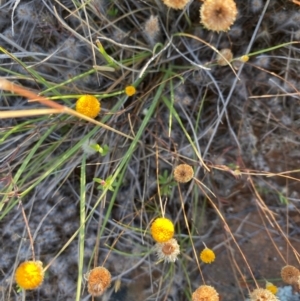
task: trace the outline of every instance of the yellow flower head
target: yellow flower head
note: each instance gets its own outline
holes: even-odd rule
[[[205,263],[209,263],[209,264],[213,262],[215,259],[215,254],[212,249],[205,248],[200,254],[200,259]]]
[[[32,290],[37,288],[42,284],[44,276],[44,272],[42,266],[42,262],[38,261],[28,261],[21,263],[17,269],[16,268],[15,278],[16,282],[22,289],[27,290]]]
[[[245,63],[246,62],[249,60],[249,56],[248,55],[244,55],[240,57],[240,61]]]
[[[133,86],[128,86],[125,88],[125,92],[127,96],[133,96],[136,92],[136,88]]]
[[[275,295],[276,295],[276,294],[278,290],[277,286],[276,286],[273,284],[267,281],[266,284],[266,289],[268,290]]]
[[[166,242],[172,238],[174,234],[174,226],[171,220],[170,220],[166,218],[158,218],[152,223],[151,228],[151,233],[154,240],[159,243],[163,243]]]
[[[77,112],[82,114],[86,116],[91,118],[95,118],[99,113],[101,108],[99,100],[94,96],[92,95],[83,95],[77,100],[76,104],[76,108],[75,108]]]

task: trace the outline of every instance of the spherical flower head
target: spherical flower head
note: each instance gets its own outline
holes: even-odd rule
[[[277,286],[276,286],[270,282],[266,282],[266,289],[268,290],[275,295],[276,295],[276,294],[278,290]]]
[[[155,248],[155,250],[157,254],[159,260],[163,260],[169,262],[175,262],[177,259],[177,257],[180,253],[180,248],[176,239],[173,238],[163,243],[156,243]]]
[[[285,266],[284,266],[281,271],[281,276],[284,282],[288,284],[295,284],[300,276],[300,272],[296,267],[289,265]]]
[[[230,49],[226,48],[225,48],[221,50],[217,57],[217,61],[218,65],[223,66],[224,66],[228,65],[231,61],[233,57],[233,55]]]
[[[248,55],[244,55],[240,57],[240,61],[246,63],[248,60],[249,62],[249,56]]]
[[[258,288],[251,292],[249,296],[250,297],[250,301],[279,301],[275,295],[273,293],[266,289]]]
[[[25,290],[32,290],[37,288],[42,284],[44,276],[44,270],[43,272],[42,262],[38,261],[27,261],[20,264],[15,273],[15,279],[18,286]]]
[[[208,264],[212,263],[215,259],[215,257],[216,257],[214,252],[212,252],[214,251],[208,248],[205,248],[200,254],[200,258],[203,262]]]
[[[179,164],[174,170],[174,177],[175,181],[179,182],[180,183],[186,183],[190,181],[193,178],[194,174],[193,168],[190,165],[186,164]]]
[[[205,285],[203,285],[199,287],[193,292],[192,297],[192,301],[219,301],[219,296],[216,290],[211,286]]]
[[[128,86],[125,88],[125,92],[127,96],[133,96],[136,92],[136,88],[133,86]]]
[[[206,0],[201,7],[200,12],[201,23],[209,30],[218,32],[223,31],[228,31],[235,20],[238,12],[234,0]]]
[[[169,7],[173,9],[177,9],[180,10],[184,9],[184,8],[188,3],[191,0],[163,0],[164,4]]]
[[[151,228],[151,233],[154,240],[159,243],[163,243],[166,242],[172,238],[174,234],[174,225],[171,220],[170,220],[166,218],[158,218],[152,223]]]
[[[86,276],[88,283],[88,292],[93,296],[99,296],[103,294],[106,289],[110,286],[111,282],[111,275],[109,271],[105,268],[103,267],[95,267],[97,268],[92,269]]]
[[[101,108],[99,100],[94,96],[92,95],[83,95],[77,100],[76,104],[76,108],[75,108],[77,112],[82,114],[86,116],[91,118],[95,118],[99,113]]]

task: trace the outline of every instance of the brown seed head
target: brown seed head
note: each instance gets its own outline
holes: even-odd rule
[[[95,296],[99,296],[103,294],[104,292],[109,286],[111,282],[111,275],[109,271],[106,268],[102,267],[96,267],[88,273],[87,277],[88,285],[88,291],[91,295]]]
[[[217,61],[218,65],[223,66],[224,66],[228,65],[231,61],[233,57],[233,55],[230,49],[226,48],[225,48],[221,50],[220,49],[220,54],[218,54]]]
[[[181,164],[177,166],[174,171],[174,178],[177,182],[184,183],[189,182],[193,177],[194,173],[193,168],[189,165],[185,164]]]
[[[149,19],[145,22],[144,31],[148,37],[149,36],[151,39],[155,39],[157,36],[160,30],[159,22],[158,17],[159,16],[155,16],[151,15]]]
[[[193,292],[192,297],[192,301],[219,301],[219,296],[216,290],[211,286],[205,285],[203,285],[199,287]]]
[[[221,31],[228,31],[235,20],[238,12],[234,0],[206,0],[201,7],[200,12],[201,23],[209,30],[220,32]]]
[[[266,289],[258,288],[260,289],[255,289],[254,291],[250,293],[249,298],[250,296],[250,301],[279,301],[275,295],[273,293]]]
[[[162,251],[165,255],[169,255],[173,253],[175,249],[175,247],[172,243],[168,242],[167,242],[163,244]]]
[[[300,272],[296,267],[289,265],[285,266],[284,266],[281,271],[281,276],[284,282],[288,284],[295,284],[300,276]]]
[[[158,243],[155,245],[155,249],[159,260],[164,260],[168,262],[175,262],[177,259],[177,257],[180,253],[180,249],[178,243],[176,239],[173,238],[163,243]]]
[[[191,0],[163,0],[164,4],[169,7],[174,9],[178,9],[180,10],[184,9],[184,8],[188,3]]]

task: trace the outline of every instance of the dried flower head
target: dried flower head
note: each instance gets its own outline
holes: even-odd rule
[[[220,32],[221,31],[228,31],[235,20],[238,12],[234,0],[206,0],[201,7],[200,12],[201,23],[209,30]]]
[[[192,301],[219,301],[219,296],[216,290],[211,286],[205,285],[203,285],[199,287],[193,292],[192,297]]]
[[[82,150],[87,157],[88,157],[97,153],[97,150],[95,146],[97,145],[97,142],[93,139],[87,139],[82,145],[82,147],[81,145]]]
[[[266,289],[258,288],[260,289],[255,289],[254,291],[250,293],[249,298],[250,296],[250,301],[279,301],[275,295],[273,293]]]
[[[134,86],[128,86],[125,88],[125,92],[127,96],[133,96],[136,92],[136,90]]]
[[[277,286],[276,286],[270,282],[267,281],[266,284],[266,289],[268,290],[275,295],[276,295],[276,294],[278,290]]]
[[[88,283],[88,292],[93,296],[99,296],[103,294],[106,289],[110,286],[111,282],[111,275],[109,271],[106,268],[102,267],[97,267],[93,269],[86,275],[86,276]]]
[[[26,2],[19,5],[18,6],[16,11],[17,15],[18,18],[23,21],[26,21],[30,23],[35,23],[39,22],[41,16],[40,15],[36,10],[36,9],[35,5],[31,5],[31,3],[26,3]]]
[[[93,118],[94,118],[99,114],[100,110],[100,103],[98,99],[95,96],[91,95],[83,95],[77,100],[76,105],[76,111],[88,117]]]
[[[215,259],[215,257],[216,257],[214,252],[212,252],[214,251],[208,248],[205,248],[200,254],[200,258],[204,263],[208,263],[208,264],[212,263]]]
[[[296,267],[289,265],[285,266],[284,266],[281,271],[281,276],[284,282],[288,284],[295,284],[300,276],[300,272]]]
[[[180,10],[184,9],[184,8],[188,3],[191,0],[163,0],[164,4],[169,7],[174,9],[178,9]]]
[[[180,249],[178,243],[176,239],[173,238],[163,243],[156,243],[155,248],[155,250],[157,254],[159,260],[163,260],[169,262],[175,262],[177,259],[177,257],[180,253]]]
[[[233,55],[230,49],[226,48],[225,48],[220,51],[220,54],[218,54],[217,61],[218,65],[223,66],[224,66],[228,65],[231,61],[233,57]]]
[[[193,177],[194,173],[193,169],[190,165],[184,164],[179,164],[174,170],[174,178],[177,182],[182,183],[186,183],[190,181]]]
[[[32,290],[37,288],[42,284],[44,277],[44,273],[42,265],[42,262],[38,261],[28,261],[21,263],[17,269],[16,268],[15,278],[16,282],[22,289],[27,290]]]
[[[152,223],[151,228],[151,233],[154,240],[159,243],[163,243],[166,242],[172,238],[174,234],[174,226],[171,220],[161,217],[163,218],[158,218]]]
[[[158,16],[155,16],[151,15],[149,19],[145,22],[144,28],[144,32],[150,41],[153,43],[156,38],[158,35],[160,31],[159,20],[158,21]]]
[[[257,12],[261,12],[264,4],[262,0],[252,0],[251,3],[251,8],[252,12],[257,13]]]

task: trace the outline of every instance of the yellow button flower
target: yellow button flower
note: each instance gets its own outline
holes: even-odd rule
[[[133,96],[136,92],[136,90],[134,86],[128,86],[125,88],[125,92],[127,96]]]
[[[32,290],[37,288],[42,284],[44,276],[44,272],[42,266],[42,262],[38,261],[27,261],[20,264],[16,271],[15,276],[16,283],[23,289],[26,290]]]
[[[77,100],[76,104],[76,108],[75,108],[77,112],[82,114],[86,116],[91,118],[95,118],[99,113],[101,108],[99,100],[94,96],[92,95],[83,95]]]
[[[171,220],[170,220],[166,218],[158,218],[152,223],[151,228],[151,232],[153,239],[157,242],[162,243],[166,242],[172,238],[174,234],[174,226]]]
[[[267,281],[266,284],[266,289],[275,295],[276,295],[276,294],[278,290],[277,286],[276,286],[272,283]]]
[[[200,259],[205,263],[209,263],[209,264],[213,262],[215,259],[215,253],[213,252],[214,251],[208,248],[205,248],[200,254]]]
[[[248,55],[244,55],[240,57],[240,61],[244,62],[244,63],[248,61],[249,60],[249,56]]]

